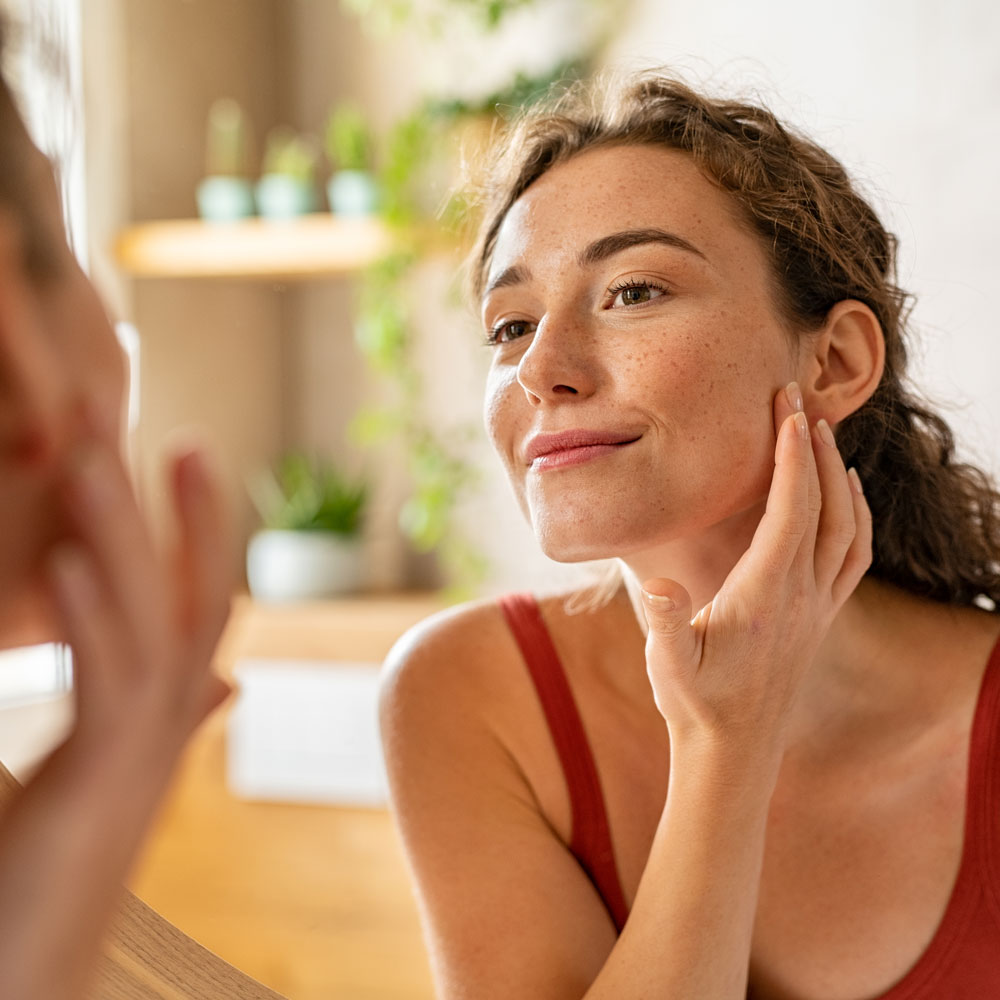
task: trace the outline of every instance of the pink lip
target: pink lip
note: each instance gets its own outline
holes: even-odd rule
[[[525,463],[536,470],[544,469],[561,468],[582,463],[614,451],[639,439],[640,435],[619,431],[604,432],[580,429],[551,434],[538,434],[528,440],[524,451]]]

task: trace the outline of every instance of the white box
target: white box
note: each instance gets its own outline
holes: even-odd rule
[[[227,778],[230,790],[237,796],[248,799],[381,807],[387,802],[387,785],[377,722],[378,665],[374,664],[328,661],[241,659],[233,668],[238,688],[237,700],[229,716],[227,743]]]

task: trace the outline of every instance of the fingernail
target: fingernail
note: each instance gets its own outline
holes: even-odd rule
[[[863,487],[859,476],[855,468],[851,467],[848,471],[848,477],[851,484],[856,493],[863,496]]]
[[[794,414],[793,418],[795,423],[796,428],[800,437],[805,440],[809,440],[810,435],[807,418],[801,410]]]
[[[651,606],[659,610],[668,611],[674,609],[676,605],[675,601],[669,597],[662,595],[653,594],[643,589],[644,598],[649,602]]]
[[[800,387],[796,381],[792,381],[786,387],[785,391],[787,400],[794,411],[803,411],[803,401]]]
[[[824,418],[821,418],[817,421],[816,426],[819,436],[824,443],[831,447],[836,447],[836,443],[830,426]]]

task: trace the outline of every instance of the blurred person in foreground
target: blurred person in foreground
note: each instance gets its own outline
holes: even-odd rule
[[[228,524],[219,492],[203,455],[193,448],[175,457],[168,470],[177,528],[171,552],[157,553],[133,493],[121,450],[124,377],[123,357],[100,301],[67,244],[52,166],[30,140],[7,82],[0,79],[0,518],[0,646],[54,640],[69,642],[73,652],[76,713],[71,733],[19,791],[5,770],[0,820],[0,996],[7,1000],[58,1000],[83,996],[95,973],[102,940],[123,897],[122,884],[187,738],[208,713],[224,699],[228,688],[209,668],[228,610],[230,588]]]

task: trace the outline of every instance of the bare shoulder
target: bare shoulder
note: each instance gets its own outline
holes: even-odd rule
[[[614,929],[602,900],[565,843],[570,811],[559,766],[530,677],[500,605],[483,600],[429,617],[402,637],[388,656],[382,690],[381,725],[393,810],[414,879],[438,987],[443,996],[468,996],[471,983],[477,997],[550,996],[555,980],[574,984],[559,995],[581,995],[614,943]],[[561,629],[559,603],[540,602],[546,624]],[[503,948],[483,947],[483,941],[503,941]]]
[[[385,662],[382,685],[383,716],[400,711],[440,712],[444,695],[452,710],[460,706],[474,717],[486,706],[495,721],[506,708],[523,710],[522,698],[530,691],[520,650],[497,601],[486,600],[469,603],[437,613],[410,629],[394,646]],[[559,593],[537,599],[544,624],[557,649],[564,668],[570,675],[586,668],[601,645],[615,645],[630,622],[634,631],[634,615],[624,594],[584,613],[574,609],[574,593]]]
[[[497,602],[485,600],[465,604],[436,613],[407,631],[393,646],[383,666],[381,693],[383,720],[405,713],[435,715],[446,709],[454,714],[457,708],[468,711],[482,705],[484,697],[497,692],[502,677],[519,655]]]

